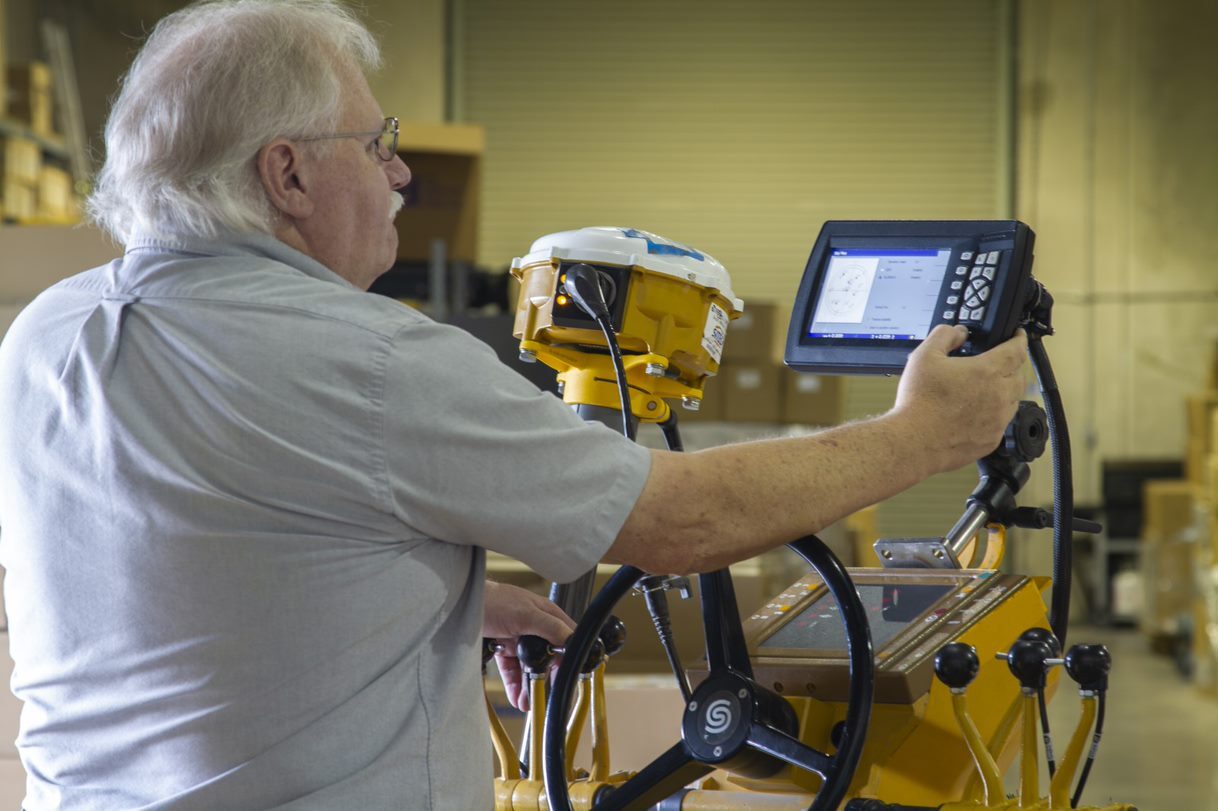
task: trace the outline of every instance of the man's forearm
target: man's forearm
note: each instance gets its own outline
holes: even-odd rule
[[[805,437],[736,444],[684,455],[655,451],[651,475],[639,501],[606,558],[612,561],[630,563],[655,572],[682,573],[712,570],[755,555],[818,530],[859,509],[894,495],[942,469],[942,460],[932,439],[905,415],[893,414],[836,428]]]

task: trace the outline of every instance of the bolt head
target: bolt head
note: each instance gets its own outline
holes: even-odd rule
[[[537,362],[537,358],[536,353],[530,350],[521,350],[519,354],[519,361],[527,363],[533,363]]]
[[[697,701],[691,701],[688,706],[688,711],[692,712],[696,711],[699,705]]]
[[[738,692],[738,697],[742,699],[747,699],[748,695],[747,690],[742,688]]]
[[[721,746],[716,746],[713,750],[713,755],[716,757],[720,757],[723,751]]]
[[[645,373],[650,376],[661,377],[666,373],[666,368],[663,364],[655,363],[648,363],[645,368]]]
[[[682,396],[682,405],[686,410],[695,411],[700,410],[702,399],[688,396]]]

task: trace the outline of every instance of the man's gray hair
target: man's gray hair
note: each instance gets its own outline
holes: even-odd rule
[[[190,235],[212,237],[226,231],[273,231],[277,217],[263,190],[256,166],[257,151],[276,137],[301,137],[334,131],[341,114],[340,98],[347,67],[369,71],[380,66],[380,51],[374,38],[356,16],[333,0],[213,0],[192,5],[163,19],[154,28],[123,81],[105,130],[106,158],[87,206],[90,218],[124,245],[136,232],[165,237]]]

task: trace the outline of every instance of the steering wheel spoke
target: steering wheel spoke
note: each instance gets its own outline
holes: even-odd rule
[[[635,776],[607,794],[593,807],[599,811],[651,807],[718,767],[749,777],[769,778],[785,764],[818,774],[824,781],[808,811],[833,811],[841,806],[860,759],[874,695],[874,660],[867,615],[847,571],[824,543],[812,535],[788,545],[820,574],[840,608],[845,629],[850,672],[850,685],[844,724],[832,757],[802,743],[798,739],[798,720],[786,699],[756,683],[731,579],[727,569],[699,576],[709,675],[686,701],[680,741]],[[565,754],[566,725],[579,672],[614,605],[645,575],[641,570],[626,565],[611,577],[590,605],[568,643],[550,695],[545,722],[544,764],[547,800],[552,811],[571,811]]]
[[[752,678],[753,672],[739,617],[739,611],[729,570],[723,569],[699,576],[708,665],[711,673],[728,669],[740,675]]]
[[[787,734],[762,723],[755,722],[751,725],[748,735],[747,742],[750,747],[779,759],[793,766],[816,773],[826,779],[838,766],[834,758],[806,745]]]
[[[616,811],[628,809],[650,808],[678,791],[688,784],[710,773],[713,768],[695,760],[683,743],[679,742],[659,756],[629,780],[617,787],[602,800],[594,804],[594,811]]]

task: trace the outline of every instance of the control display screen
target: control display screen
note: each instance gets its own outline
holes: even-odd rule
[[[920,340],[926,337],[939,307],[941,288],[952,256],[949,249],[868,249],[834,248],[830,256],[807,336],[816,339],[881,340]]]
[[[870,624],[874,650],[881,651],[904,629],[923,615],[940,599],[954,589],[953,585],[927,584],[858,584],[856,587]],[[760,647],[825,652],[844,652],[846,648],[845,631],[836,600],[827,592],[761,643]]]

